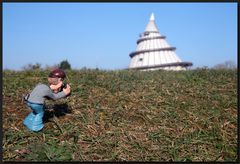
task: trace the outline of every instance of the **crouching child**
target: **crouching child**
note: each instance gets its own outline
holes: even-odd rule
[[[52,71],[51,71],[49,75],[48,76],[48,85],[42,84],[41,83],[37,84],[35,88],[28,94],[24,97],[24,99],[27,104],[32,110],[32,112],[24,119],[23,123],[29,130],[34,131],[38,131],[42,130],[44,126],[43,119],[44,114],[45,110],[45,106],[44,103],[46,99],[50,99],[55,100],[62,98],[64,98],[70,95],[71,90],[69,85],[63,83],[64,79],[65,79],[66,75],[64,71],[60,69],[56,69]]]

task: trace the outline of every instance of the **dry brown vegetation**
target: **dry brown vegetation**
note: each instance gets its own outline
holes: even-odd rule
[[[127,71],[106,71],[92,70],[68,71],[67,76],[72,88],[72,93],[70,97],[54,102],[46,101],[47,108],[45,119],[45,128],[40,132],[35,133],[29,131],[23,126],[22,121],[30,111],[21,100],[22,95],[28,92],[39,82],[46,83],[47,71],[24,71],[20,72],[8,71],[3,71],[3,161],[10,161],[236,161],[237,157],[237,70],[217,70],[201,69],[182,72],[171,72],[159,71],[149,72]]]

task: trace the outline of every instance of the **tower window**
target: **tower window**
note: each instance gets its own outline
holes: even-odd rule
[[[139,61],[143,61],[143,58],[139,58]]]
[[[149,32],[144,32],[144,36],[148,36],[149,34]]]

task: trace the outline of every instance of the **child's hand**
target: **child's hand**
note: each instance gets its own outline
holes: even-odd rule
[[[63,83],[63,81],[58,81],[60,82],[56,85],[57,89],[60,89],[62,87]]]
[[[63,92],[67,95],[69,95],[71,93],[71,89],[69,84],[67,84],[66,88],[63,89]]]
[[[59,91],[60,91],[61,87],[63,84],[62,80],[61,82],[60,80],[59,83],[55,85],[53,84],[50,85],[51,90],[55,91],[53,92],[55,93]]]

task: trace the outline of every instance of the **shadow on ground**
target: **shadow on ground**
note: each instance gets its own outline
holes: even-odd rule
[[[44,115],[43,120],[45,122],[49,122],[49,119],[53,118],[55,114],[56,118],[57,117],[65,116],[67,114],[72,113],[72,111],[69,107],[68,104],[64,103],[65,104],[56,104],[52,106],[46,106]]]

